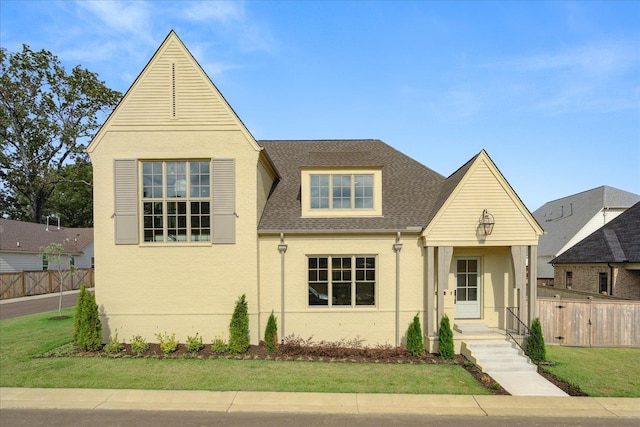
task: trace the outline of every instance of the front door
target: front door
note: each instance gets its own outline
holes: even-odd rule
[[[456,279],[455,302],[455,317],[458,319],[476,319],[480,318],[481,312],[481,297],[480,262],[479,258],[456,258]]]

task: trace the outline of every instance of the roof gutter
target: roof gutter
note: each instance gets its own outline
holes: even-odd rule
[[[391,234],[396,235],[399,233],[420,235],[422,231],[422,227],[408,227],[404,229],[328,229],[320,230],[316,229],[312,230],[298,230],[276,229],[258,230],[258,235],[275,235],[279,236],[283,233],[289,235],[310,235],[333,234],[343,235],[356,234],[367,234],[386,235]]]

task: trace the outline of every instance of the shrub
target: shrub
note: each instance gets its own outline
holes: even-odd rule
[[[170,336],[166,332],[163,334],[157,333],[156,336],[159,342],[160,349],[165,355],[172,353],[176,351],[178,346],[178,343],[175,337],[175,332]]]
[[[82,304],[80,308],[76,310],[79,316],[77,323],[79,328],[76,339],[76,343],[82,351],[98,351],[102,346],[102,327],[99,315],[98,307],[96,303],[94,294],[90,292],[86,292],[82,300]],[[73,323],[76,323],[75,318]]]
[[[453,332],[451,328],[450,323],[448,316],[445,313],[441,319],[438,333],[439,345],[439,350],[438,351],[441,358],[446,359],[453,359],[455,356],[453,336]]]
[[[149,346],[146,341],[143,337],[139,335],[135,335],[131,340],[131,350],[138,355],[147,351],[149,347]]]
[[[526,349],[525,353],[529,356],[532,361],[537,362],[541,361],[546,360],[546,350],[541,325],[539,318],[535,318],[532,322],[530,330],[530,334],[527,338],[526,345]]]
[[[419,356],[423,355],[424,351],[423,337],[419,318],[419,314],[416,314],[413,319],[408,329],[407,336],[407,350],[414,356]]]
[[[278,343],[277,330],[277,322],[273,312],[273,310],[270,316],[269,316],[266,328],[264,337],[265,347],[268,352],[275,352],[277,348]]]
[[[82,284],[78,295],[75,309],[74,314],[74,334],[73,336],[74,342],[77,342],[80,331],[83,327],[84,321],[85,320],[81,313],[85,303],[84,301],[86,297],[87,292],[85,284]]]
[[[204,348],[203,340],[201,336],[199,336],[197,332],[195,336],[188,336],[186,342],[186,347],[189,352],[194,353],[198,352]]]
[[[108,343],[104,346],[104,351],[109,354],[116,354],[123,350],[124,348],[123,344],[119,342],[118,337],[117,330],[116,328],[115,336],[110,336],[109,339]]]
[[[213,353],[218,353],[218,354],[227,352],[229,349],[223,338],[219,336],[218,336],[213,340],[211,349]]]
[[[248,307],[245,294],[244,294],[237,300],[229,327],[230,336],[229,337],[229,351],[237,354],[246,352],[249,346],[249,330]]]

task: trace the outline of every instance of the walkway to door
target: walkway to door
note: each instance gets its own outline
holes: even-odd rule
[[[455,338],[462,340],[461,353],[484,372],[489,375],[513,396],[568,396],[566,393],[537,373],[537,369],[514,343],[508,340],[503,332],[490,329],[484,324],[479,323],[454,324]]]

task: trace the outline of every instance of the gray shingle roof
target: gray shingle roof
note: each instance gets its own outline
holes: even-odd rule
[[[421,228],[426,226],[439,199],[446,178],[379,140],[313,140],[297,141],[257,141],[265,149],[281,176],[268,200],[259,224],[259,232],[268,232],[339,231],[360,230],[399,231],[414,227]],[[300,192],[301,188],[300,175],[302,166],[359,166],[382,167],[382,217],[320,218],[301,218]]]
[[[623,213],[551,261],[552,264],[600,263],[610,262],[615,263],[627,262],[634,263],[640,262],[640,201]]]
[[[41,253],[43,248],[47,246],[51,243],[63,243],[65,239],[69,239],[65,246],[65,252],[76,253],[80,253],[87,245],[93,241],[93,228],[57,228],[57,223],[50,223],[48,232],[45,224],[32,223],[0,218],[0,251],[12,252]]]
[[[575,235],[604,207],[620,207],[627,208],[640,201],[640,196],[635,194],[607,186],[603,186],[548,202],[533,212],[533,215],[547,233],[539,238],[538,252],[539,256],[555,256],[564,246]]]

